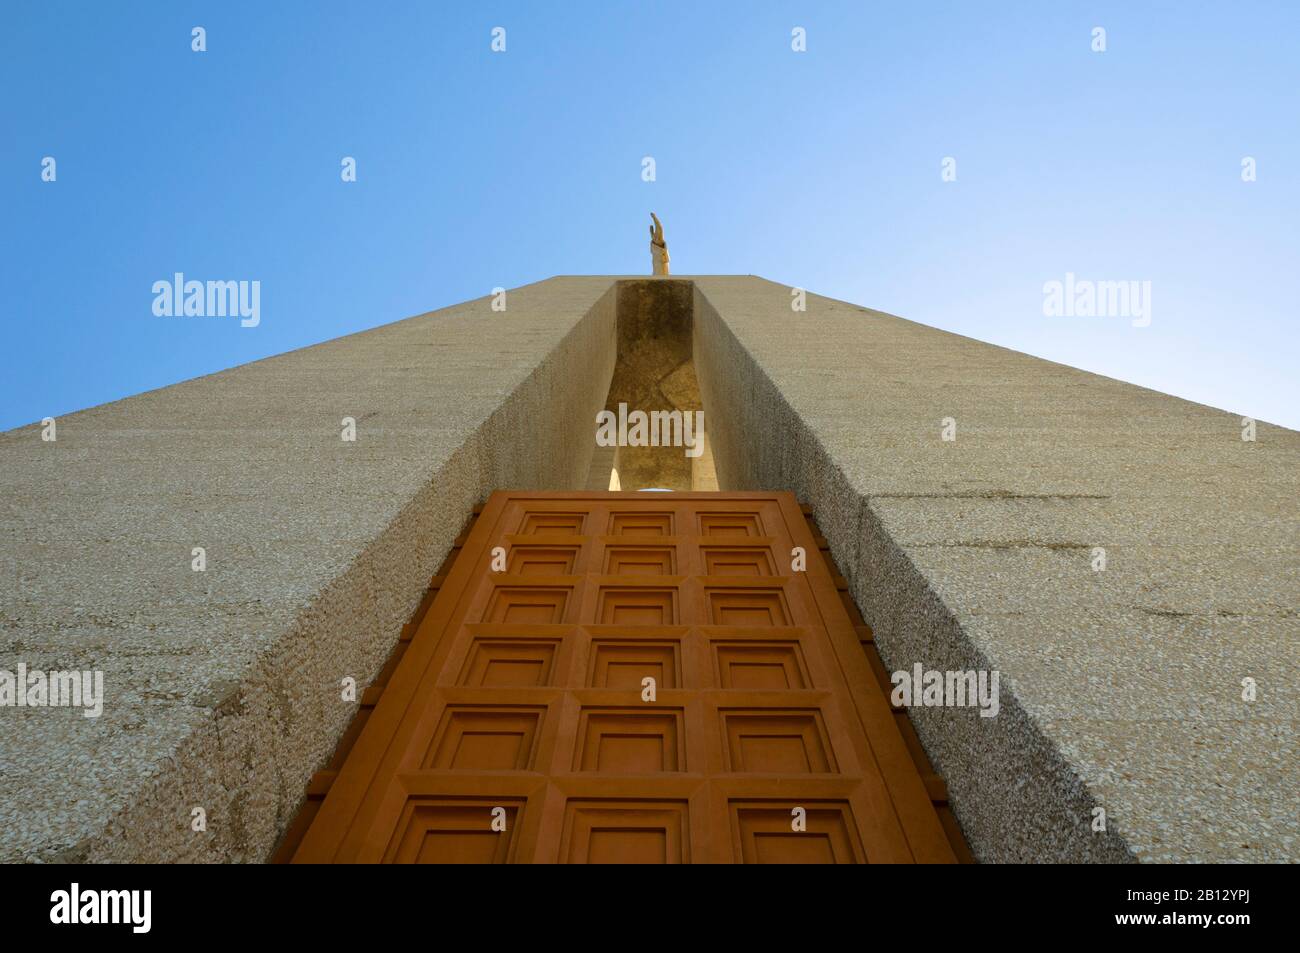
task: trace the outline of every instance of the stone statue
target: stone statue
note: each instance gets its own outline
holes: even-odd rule
[[[651,214],[654,224],[650,226],[652,263],[653,270],[652,275],[669,275],[669,254],[664,237],[663,226],[653,211]]]

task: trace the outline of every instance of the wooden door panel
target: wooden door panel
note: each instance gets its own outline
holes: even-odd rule
[[[657,863],[951,861],[952,850],[799,507],[790,494],[496,493],[489,499],[296,853],[295,861]],[[794,545],[809,553],[806,571],[791,571]],[[494,548],[505,549],[505,571],[492,571]]]

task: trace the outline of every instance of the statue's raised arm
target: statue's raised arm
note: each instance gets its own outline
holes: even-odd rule
[[[652,275],[669,275],[669,255],[664,236],[663,226],[655,213],[650,212],[654,224],[650,226],[652,263]]]

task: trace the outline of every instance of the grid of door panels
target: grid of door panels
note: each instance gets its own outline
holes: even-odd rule
[[[435,603],[358,747],[366,768],[348,764],[330,798],[359,802],[353,813],[327,801],[317,821],[347,827],[336,859],[400,862],[860,862],[916,859],[853,694],[880,690],[845,671],[828,634],[825,613],[845,613],[836,597],[819,601],[807,573],[827,573],[814,548],[805,573],[792,572],[793,518],[807,529],[792,496],[575,494],[568,498],[497,494]]]

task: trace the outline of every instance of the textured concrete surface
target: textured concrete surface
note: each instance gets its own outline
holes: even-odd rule
[[[486,298],[60,418],[55,443],[43,443],[38,425],[0,434],[0,668],[99,669],[105,673],[106,711],[95,721],[72,709],[0,708],[0,860],[264,860],[302,800],[308,777],[325,762],[356,707],[341,700],[341,679],[350,675],[362,689],[374,677],[473,504],[498,487],[577,488],[588,474],[595,412],[603,405],[614,363],[615,301],[610,279],[573,278],[539,283],[508,293],[506,313],[493,312]],[[206,547],[207,571],[191,571],[191,549]],[[357,420],[356,443],[340,440],[344,416]],[[192,809],[206,811],[207,833],[191,831]]]
[[[751,277],[696,277],[695,355],[721,488],[789,488],[810,504],[891,669],[1000,670],[1001,715],[982,720],[973,709],[913,708],[912,720],[951,792],[953,808],[981,860],[1300,861],[1300,755],[1296,731],[1300,677],[1300,434],[1260,422],[1255,443],[1242,442],[1241,417],[811,294],[806,313],[792,313],[790,288]],[[941,441],[941,420],[956,418],[956,441]],[[1258,682],[1257,701],[1242,701],[1242,679]],[[1106,571],[1092,571],[1095,546],[1106,549]],[[1094,809],[1105,809],[1106,831],[1093,831]]]

